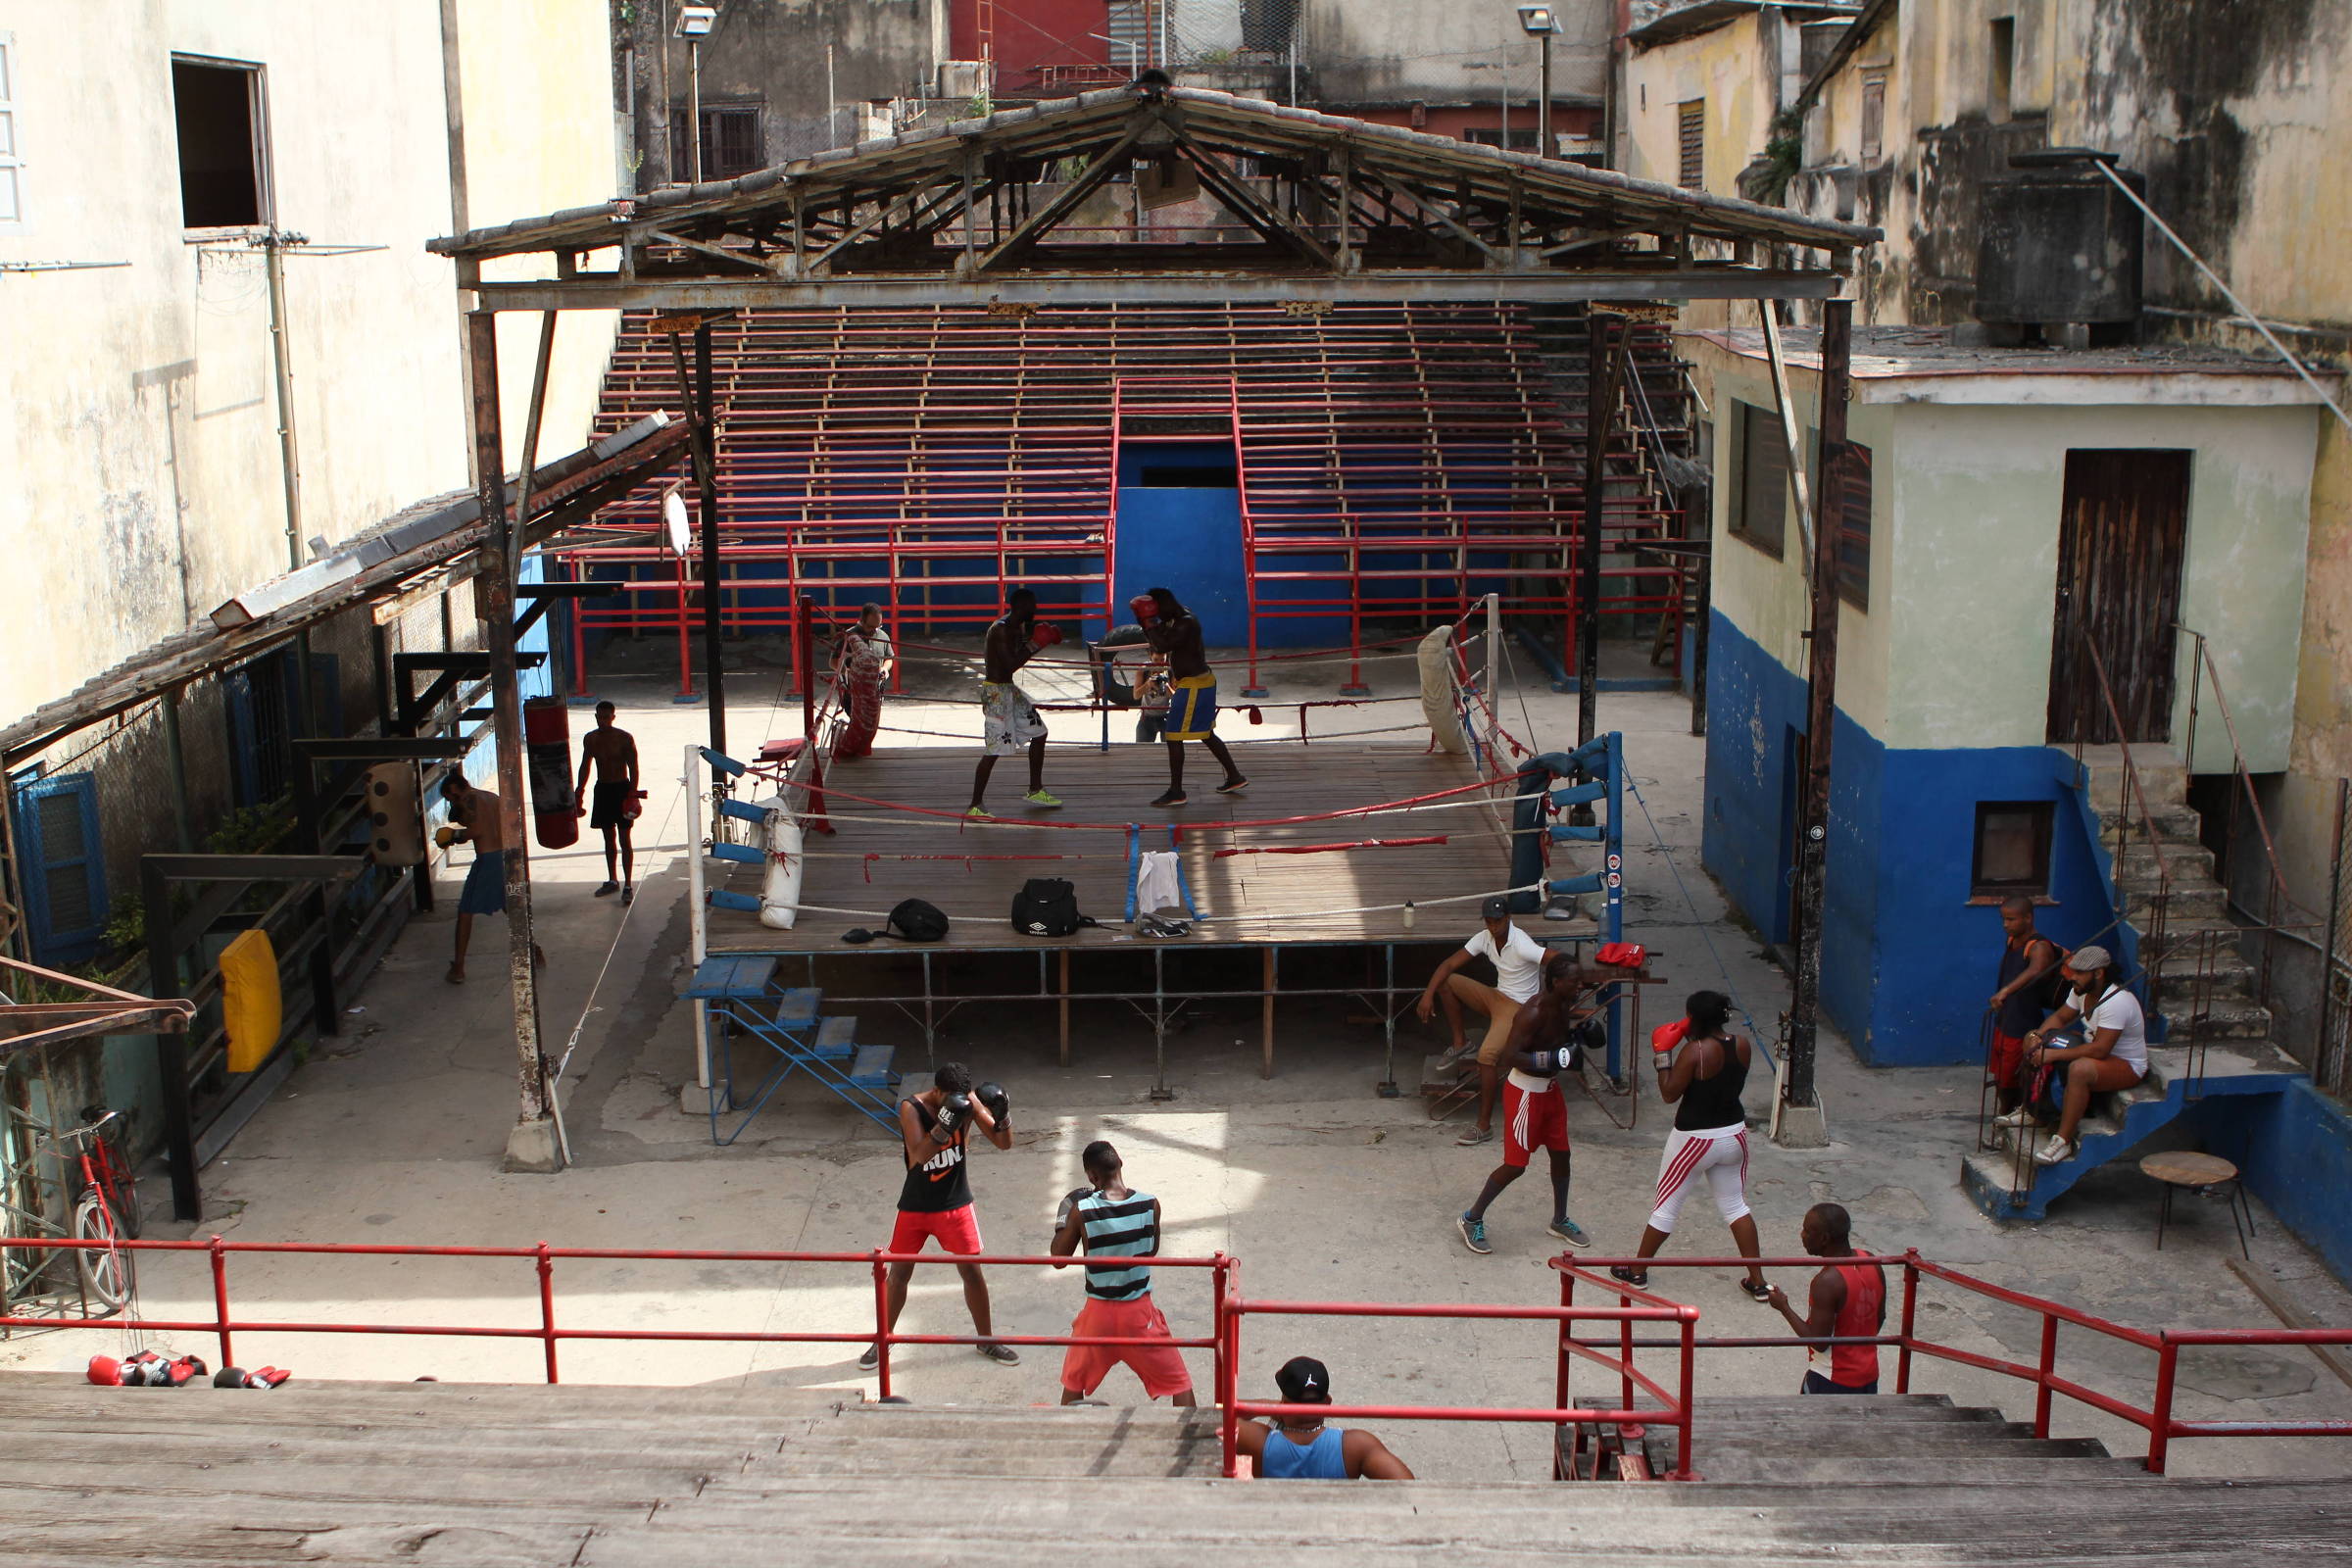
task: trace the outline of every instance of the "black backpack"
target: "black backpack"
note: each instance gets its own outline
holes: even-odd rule
[[[910,942],[925,943],[943,940],[949,932],[949,917],[935,906],[921,899],[910,898],[902,901],[891,910],[880,934],[898,937]]]
[[[1010,923],[1016,932],[1029,936],[1061,937],[1098,922],[1080,914],[1072,883],[1062,878],[1029,878],[1011,903]]]

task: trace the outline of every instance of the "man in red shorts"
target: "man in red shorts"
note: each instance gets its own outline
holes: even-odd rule
[[[1573,1059],[1570,1033],[1582,1020],[1574,1005],[1582,987],[1574,956],[1555,953],[1544,963],[1542,988],[1515,1015],[1498,1063],[1508,1068],[1502,1102],[1505,1130],[1502,1163],[1490,1174],[1476,1202],[1456,1220],[1467,1249],[1482,1255],[1491,1252],[1483,1217],[1494,1200],[1524,1173],[1536,1149],[1548,1151],[1555,1214],[1548,1230],[1573,1246],[1590,1247],[1591,1238],[1567,1213],[1571,1167],[1565,1098],[1556,1077]]]
[[[2066,953],[2036,930],[2033,900],[2023,896],[2010,896],[1999,906],[2005,942],[1988,1008],[1993,1014],[1991,1047],[1987,1072],[1995,1087],[1998,1111],[2016,1113],[2026,1098],[2030,1078],[2024,1069],[2024,1040],[2064,999],[2054,982]]]
[[[1151,1268],[1139,1262],[1102,1263],[1101,1258],[1136,1259],[1156,1255],[1159,1249],[1159,1200],[1125,1185],[1121,1158],[1111,1144],[1098,1140],[1087,1147],[1081,1158],[1091,1187],[1071,1193],[1050,1250],[1056,1257],[1072,1256],[1083,1242],[1087,1257],[1086,1299],[1071,1328],[1072,1336],[1173,1339],[1166,1322],[1152,1297]],[[1138,1374],[1150,1398],[1169,1397],[1174,1406],[1191,1407],[1197,1403],[1188,1370],[1178,1349],[1171,1346],[1070,1346],[1061,1374],[1063,1404],[1075,1404],[1093,1394],[1115,1365],[1124,1362]]]
[[[906,1170],[889,1251],[918,1253],[928,1238],[937,1238],[945,1250],[957,1254],[979,1254],[983,1249],[965,1163],[968,1133],[974,1126],[1002,1151],[1011,1149],[1008,1097],[999,1085],[985,1084],[975,1093],[968,1069],[953,1061],[937,1068],[934,1087],[899,1102]],[[961,1263],[956,1265],[976,1332],[982,1339],[978,1351],[1004,1366],[1019,1365],[1019,1356],[1011,1347],[993,1341],[989,1290],[978,1265]],[[894,1329],[904,1308],[914,1264],[894,1261],[887,1271],[886,1328]],[[870,1371],[879,1364],[880,1347],[873,1343],[858,1357],[859,1368]]]

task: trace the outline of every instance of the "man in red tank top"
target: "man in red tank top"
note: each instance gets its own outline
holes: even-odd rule
[[[1856,1256],[1850,1244],[1850,1215],[1841,1205],[1824,1202],[1809,1208],[1802,1223],[1801,1240],[1806,1253],[1834,1260],[1818,1272],[1811,1285],[1807,1315],[1798,1317],[1781,1287],[1772,1287],[1768,1299],[1798,1336],[1810,1340],[1873,1337],[1883,1332],[1885,1312],[1885,1282],[1882,1268],[1877,1264],[1834,1261]],[[1879,1347],[1867,1344],[1815,1345],[1801,1393],[1874,1395],[1878,1392]]]

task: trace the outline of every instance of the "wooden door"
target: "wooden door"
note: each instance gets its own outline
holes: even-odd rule
[[[2174,697],[2177,631],[2184,552],[2190,453],[2177,450],[2086,449],[2067,453],[2061,517],[2053,649],[2047,710],[2047,739],[2054,744],[2168,741]]]

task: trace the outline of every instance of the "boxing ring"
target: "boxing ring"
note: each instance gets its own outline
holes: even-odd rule
[[[998,769],[991,821],[962,814],[978,745],[887,746],[856,761],[833,760],[838,704],[807,696],[801,736],[771,744],[749,764],[692,746],[685,753],[688,799],[710,799],[713,841],[690,860],[692,959],[698,977],[757,961],[770,993],[788,984],[822,995],[824,1008],[892,1007],[917,1028],[929,1061],[950,1016],[971,1004],[1054,1006],[1059,1065],[1072,1065],[1071,1004],[1124,1004],[1152,1031],[1154,1099],[1169,1099],[1167,1039],[1200,1004],[1258,1003],[1261,1076],[1275,1073],[1277,999],[1349,1001],[1369,1011],[1383,1032],[1381,1094],[1396,1095],[1396,1031],[1435,963],[1477,928],[1482,900],[1507,894],[1538,938],[1578,953],[1622,938],[1622,848],[1616,836],[1617,736],[1596,737],[1558,790],[1560,762],[1507,733],[1487,702],[1499,639],[1489,601],[1454,622],[1430,726],[1368,744],[1344,735],[1237,745],[1249,789],[1218,796],[1207,757],[1191,759],[1193,796],[1181,810],[1147,806],[1166,781],[1159,744],[1079,745],[1049,759],[1048,782],[1064,807],[1030,814],[1019,798],[1016,758]],[[1172,849],[1193,906],[1181,935],[1156,935],[1130,905],[1137,855]],[[1030,877],[1066,878],[1091,923],[1061,938],[1024,935],[1009,920],[1014,897]],[[912,896],[934,903],[950,919],[939,942],[845,941],[853,932],[880,930],[894,905]],[[716,995],[698,983],[695,1003],[699,1083],[708,1090],[730,1025],[710,1026]],[[1610,1076],[1620,1075],[1616,1044],[1635,1023],[1614,1005]],[[812,615],[803,617],[804,668],[814,668]],[[1491,659],[1482,673],[1468,650],[1482,642]],[[1547,899],[1568,918],[1534,918]],[[1515,849],[1523,837],[1543,848],[1538,860]],[[1596,813],[1590,825],[1568,817],[1580,806]]]

